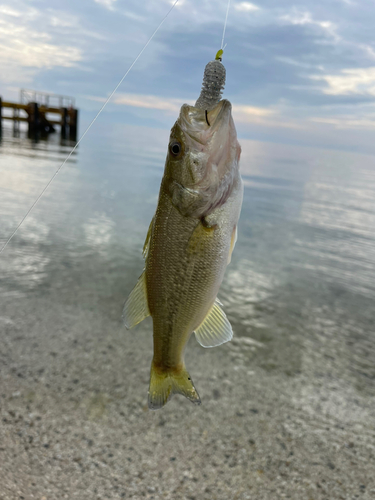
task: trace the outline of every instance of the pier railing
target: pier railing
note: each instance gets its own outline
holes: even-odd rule
[[[27,104],[30,102],[36,102],[40,105],[43,105],[47,107],[58,108],[75,108],[75,98],[68,96],[55,94],[27,89],[20,89],[20,104]]]
[[[60,126],[61,134],[64,137],[68,137],[73,140],[77,140],[78,124],[78,109],[75,108],[75,101],[72,97],[34,91],[25,89],[21,89],[20,94],[20,103],[5,101],[0,97],[0,134],[1,136],[2,120],[11,120],[15,130],[19,129],[20,123],[24,122],[28,123],[28,131],[30,136],[34,136],[40,134],[47,134],[55,131],[55,125]],[[12,115],[2,113],[5,108],[11,109]]]

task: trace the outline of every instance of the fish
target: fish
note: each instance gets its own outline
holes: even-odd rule
[[[193,332],[200,345],[207,348],[217,346],[230,340],[234,334],[217,295],[237,239],[237,226],[243,198],[243,185],[239,170],[239,161],[241,152],[232,115],[232,104],[223,98],[209,110],[186,104],[182,105],[178,118],[171,130],[166,161],[155,214],[150,224],[143,250],[145,267],[137,283],[125,303],[123,314],[126,327],[130,329],[148,316],[153,318],[153,354],[148,395],[148,407],[153,410],[163,407],[174,394],[181,394],[195,404],[201,404],[201,399],[184,364],[184,353],[186,345]]]

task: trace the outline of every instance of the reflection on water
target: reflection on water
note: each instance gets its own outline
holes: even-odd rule
[[[29,138],[25,132],[21,132],[18,134],[12,134],[10,128],[3,128],[4,133],[0,138],[0,142],[2,150],[2,154],[10,153],[13,156],[25,156],[29,158],[37,158],[60,159],[64,160],[72,148],[75,144],[75,142],[67,139],[63,139],[60,134],[54,134],[40,137],[36,139]],[[73,163],[75,152],[70,159]]]
[[[373,157],[337,152],[315,150],[243,140],[242,169],[245,185],[245,196],[240,225],[240,235],[233,261],[228,268],[220,294],[238,334],[252,335],[255,325],[258,333],[263,329],[276,343],[280,343],[279,323],[289,319],[296,309],[335,304],[340,296],[351,303],[360,324],[364,323],[361,298],[373,299],[375,295],[375,171]],[[142,269],[141,249],[149,221],[155,206],[163,164],[167,132],[125,128],[101,136],[100,147],[93,135],[75,154],[22,227],[1,259],[1,268],[5,277],[1,285],[1,294],[9,291],[20,293],[32,289],[41,293],[54,286],[51,277],[56,276],[62,294],[69,294],[73,281],[77,290],[83,282],[88,288],[93,268],[98,279],[101,273],[105,276],[106,292],[111,293],[111,273],[120,268],[124,274],[123,295]],[[5,133],[0,147],[1,191],[1,238],[6,238],[70,150],[57,136],[36,144],[26,138],[16,139]],[[367,338],[374,329],[364,326]],[[283,317],[275,316],[278,307]],[[338,320],[331,309],[332,321]],[[294,331],[298,325],[292,320]]]
[[[287,401],[279,416],[286,419],[284,428],[293,437],[308,431],[329,441],[342,438],[339,428],[326,434],[332,418],[341,425],[360,425],[360,436],[370,436],[369,421],[375,410],[375,307],[375,161],[369,156],[243,140],[241,166],[246,188],[236,247],[219,295],[234,328],[235,338],[231,344],[208,352],[189,345],[188,352],[195,352],[197,378],[205,379],[206,389],[215,376],[209,376],[218,362],[218,373],[233,366],[239,378],[221,408],[224,415],[232,406],[257,397],[255,392],[239,401],[235,391],[265,391]],[[60,373],[78,370],[86,384],[80,401],[85,401],[94,392],[101,402],[101,416],[109,400],[106,391],[125,391],[123,405],[132,405],[135,395],[114,377],[128,376],[126,386],[137,383],[134,378],[143,361],[148,367],[151,354],[151,337],[147,337],[147,354],[140,345],[129,348],[135,360],[131,372],[110,348],[98,343],[133,342],[122,329],[119,338],[110,340],[114,324],[118,326],[123,302],[142,270],[141,248],[156,204],[169,131],[117,126],[104,132],[89,135],[66,165],[0,258],[0,293],[5,309],[0,315],[0,325],[25,333],[33,321],[39,321],[33,342],[48,345],[52,342],[62,342],[58,349],[66,350],[66,364],[53,371],[51,363],[44,367],[50,384],[65,387]],[[69,152],[69,148],[55,139],[35,144],[24,138],[15,139],[5,133],[0,146],[0,242],[5,240]],[[38,366],[43,356],[20,354],[10,341],[5,360]],[[78,342],[85,337],[84,353],[65,344],[75,330]],[[219,399],[236,375],[232,373],[219,389],[215,389],[214,400]],[[147,376],[142,374],[140,399],[142,406],[146,402]],[[100,381],[89,366],[105,366]],[[48,305],[43,310],[33,309],[39,300]],[[111,362],[101,360],[102,352],[111,353]],[[61,328],[65,333],[54,337],[54,328]],[[172,404],[166,411],[170,416],[177,407]],[[195,411],[185,404],[184,408],[191,416]],[[24,313],[13,303],[18,299]],[[150,330],[150,322],[143,329]]]
[[[97,249],[99,252],[101,248],[108,247],[111,243],[111,238],[114,232],[114,222],[110,218],[103,214],[96,214],[96,217],[90,219],[83,226],[85,237],[88,245],[93,247]]]

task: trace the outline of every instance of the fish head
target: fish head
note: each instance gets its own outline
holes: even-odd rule
[[[214,108],[209,111],[185,104],[181,108],[179,117],[171,131],[164,176],[164,180],[166,184],[174,205],[185,215],[190,215],[194,217],[201,217],[208,214],[220,204],[225,202],[230,193],[235,178],[238,173],[238,167],[241,148],[237,140],[237,135],[231,112],[232,108],[231,103],[226,100],[222,100]]]

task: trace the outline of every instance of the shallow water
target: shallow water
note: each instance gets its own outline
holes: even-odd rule
[[[242,147],[241,169],[245,185],[244,201],[239,227],[239,238],[219,294],[236,335],[230,344],[209,351],[188,344],[187,360],[199,370],[198,375],[190,370],[205,405],[204,383],[209,384],[212,366],[232,366],[236,384],[257,386],[278,391],[288,401],[279,418],[292,419],[313,433],[325,433],[326,425],[351,426],[349,436],[361,438],[363,459],[368,466],[374,451],[375,380],[375,157],[358,154],[244,140],[240,140]],[[106,326],[116,324],[123,340],[138,333],[126,332],[120,323],[122,304],[143,268],[141,251],[150,220],[155,209],[169,131],[111,125],[94,129],[65,166],[0,258],[0,295],[3,306],[0,310],[0,372],[3,392],[15,387],[13,379],[33,379],[32,384],[47,384],[64,392],[64,378],[83,377],[80,368],[84,355],[75,347],[81,340],[90,343],[90,331],[95,330],[98,320],[104,330],[100,343],[111,336]],[[70,150],[69,143],[61,144],[58,135],[36,144],[24,137],[14,139],[9,129],[5,129],[0,148],[0,244],[10,234]],[[85,402],[89,390],[98,395],[88,405],[88,418],[100,418],[106,407],[106,395],[116,390],[117,373],[97,377],[89,374],[80,394]],[[150,323],[146,321],[139,331],[146,331],[144,344],[132,345],[134,356],[145,361],[139,368],[141,405],[146,404],[148,368],[151,358]],[[221,385],[213,391],[213,400],[219,400],[218,412],[226,412],[236,401],[236,392],[219,401],[225,391]],[[83,329],[75,332],[75,344],[62,344],[52,326],[69,338],[73,314]],[[168,416],[179,406],[194,415],[195,407],[176,397],[168,406]],[[132,407],[135,395],[130,391],[122,394],[121,405]],[[61,365],[57,362],[59,349],[65,349],[66,363]],[[116,365],[114,353],[105,361],[107,370]],[[335,443],[339,439],[332,430],[324,438]],[[111,349],[129,349],[128,345],[116,346],[111,338]],[[347,474],[344,464],[337,477],[343,479]],[[316,499],[329,493],[317,489]],[[235,498],[248,498],[246,489]],[[269,411],[277,411],[269,397]],[[236,432],[237,424],[233,421],[228,424]],[[366,493],[370,494],[371,484],[365,484]],[[36,364],[44,374],[38,378]],[[186,498],[174,492],[171,498]],[[137,376],[137,363],[131,371]]]

